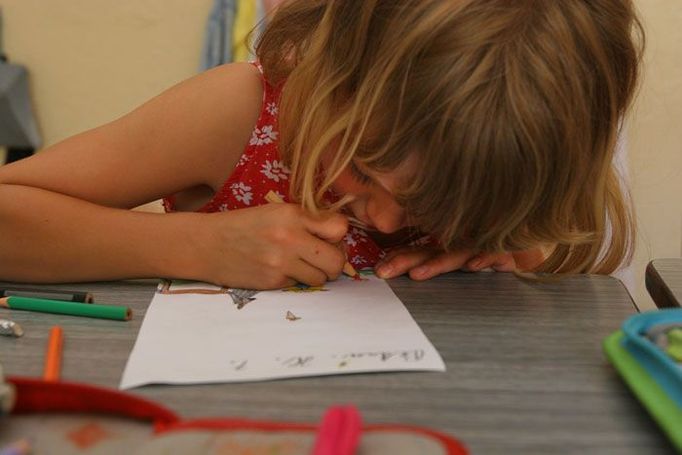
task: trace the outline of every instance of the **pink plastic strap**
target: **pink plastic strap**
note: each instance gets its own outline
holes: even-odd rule
[[[325,414],[319,428],[313,451],[313,455],[350,455],[354,454],[358,445],[361,433],[361,429],[362,423],[360,414],[356,407],[349,405],[347,406],[334,406],[328,409]]]

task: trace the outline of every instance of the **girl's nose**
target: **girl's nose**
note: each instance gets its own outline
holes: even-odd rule
[[[373,207],[375,210],[370,211],[368,206],[368,214],[374,227],[379,231],[386,234],[391,234],[405,227],[406,227],[406,218],[404,209],[392,200],[391,203],[386,203],[382,205],[377,204]]]

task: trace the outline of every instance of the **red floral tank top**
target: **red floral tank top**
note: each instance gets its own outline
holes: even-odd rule
[[[286,202],[291,202],[289,197],[290,171],[280,158],[279,151],[278,111],[281,88],[273,86],[266,81],[260,65],[256,65],[261,73],[264,90],[262,108],[248,144],[231,174],[211,200],[196,211],[205,213],[234,210],[268,204],[265,196],[269,191],[273,191]],[[371,268],[386,254],[364,230],[351,226],[344,239],[349,262],[357,269]],[[173,196],[164,198],[163,203],[166,212],[175,211],[175,201]]]

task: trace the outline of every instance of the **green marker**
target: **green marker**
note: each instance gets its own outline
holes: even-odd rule
[[[50,300],[26,297],[10,296],[12,297],[0,298],[0,307],[12,309],[79,316],[88,317],[119,320],[130,320],[132,316],[132,312],[130,308],[122,306],[105,305],[97,304],[86,304],[54,300]]]

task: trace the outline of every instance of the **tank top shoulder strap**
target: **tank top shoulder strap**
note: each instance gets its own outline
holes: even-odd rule
[[[279,105],[280,98],[281,96],[282,84],[274,85],[268,81],[261,64],[257,61],[248,62],[255,67],[259,72],[263,89],[263,95],[261,113],[266,112],[271,115],[276,115],[278,110],[271,112],[273,107]]]

